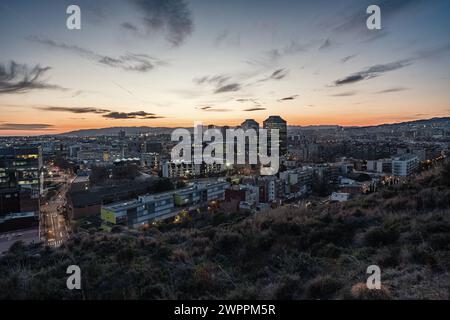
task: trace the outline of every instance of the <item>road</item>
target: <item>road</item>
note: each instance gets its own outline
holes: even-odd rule
[[[46,245],[58,247],[69,238],[69,230],[68,223],[63,214],[66,203],[66,195],[74,178],[60,171],[60,176],[51,181],[58,182],[62,182],[63,184],[56,195],[46,203],[41,204],[41,231]]]
[[[12,232],[4,233],[0,234],[0,254],[7,252],[12,245],[17,241],[22,241],[26,243],[39,242],[39,233],[37,227],[32,229],[20,230],[16,230]]]

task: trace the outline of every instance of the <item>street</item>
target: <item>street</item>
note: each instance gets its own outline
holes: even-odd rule
[[[59,247],[69,236],[69,231],[68,224],[63,214],[66,203],[66,194],[68,191],[73,180],[73,177],[61,171],[60,173],[60,177],[52,179],[53,182],[59,182],[63,183],[62,187],[59,189],[57,194],[47,202],[41,205],[41,235],[47,246]]]

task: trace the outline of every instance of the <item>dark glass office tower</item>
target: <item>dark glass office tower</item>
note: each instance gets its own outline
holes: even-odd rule
[[[270,116],[270,117],[266,119],[263,123],[263,128],[268,130],[269,146],[271,145],[271,134],[270,130],[273,129],[278,129],[279,131],[279,145],[280,149],[279,153],[281,157],[282,156],[286,155],[287,151],[287,122],[279,116]]]

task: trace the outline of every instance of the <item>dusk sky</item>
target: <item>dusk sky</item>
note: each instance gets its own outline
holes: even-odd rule
[[[397,122],[426,118],[450,116],[450,0],[337,1],[237,0],[129,0],[113,1],[1,0],[0,8],[0,135],[13,135],[57,133],[80,129],[119,126],[193,126],[194,121],[219,125],[235,125],[250,117],[261,122],[270,115],[281,115],[291,125],[333,124],[346,125],[367,125]],[[382,30],[368,30],[366,26],[366,7],[374,3],[381,7]],[[75,3],[81,7],[82,30],[66,29],[66,7]]]

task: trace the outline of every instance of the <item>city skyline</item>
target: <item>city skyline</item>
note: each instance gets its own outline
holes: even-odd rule
[[[54,134],[81,129],[148,126],[153,127],[192,127],[195,121],[218,125],[237,125],[246,119],[254,119],[260,123],[271,114],[281,115],[290,125],[329,125],[362,126],[450,116],[449,70],[450,62],[449,22],[446,13],[450,8],[448,1],[397,1],[393,2],[377,1],[382,13],[382,30],[368,30],[365,24],[368,1],[343,1],[338,4],[320,0],[310,4],[303,1],[231,1],[226,3],[217,1],[172,1],[164,7],[159,1],[77,2],[82,12],[82,29],[75,31],[65,28],[67,1],[47,1],[38,3],[5,1],[0,5],[0,28],[10,31],[1,33],[0,88],[0,136]]]

